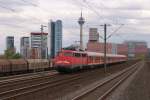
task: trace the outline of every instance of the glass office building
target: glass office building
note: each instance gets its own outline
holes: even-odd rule
[[[14,48],[14,37],[13,36],[10,36],[6,37],[6,43],[7,49],[11,49]]]
[[[62,46],[62,21],[60,20],[56,20],[58,21],[53,22],[55,21],[50,21],[48,27],[49,25],[49,54],[51,58],[54,58],[57,54],[60,50],[61,52]]]

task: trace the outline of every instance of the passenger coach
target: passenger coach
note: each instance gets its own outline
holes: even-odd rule
[[[55,57],[54,61],[54,65],[59,72],[68,72],[77,71],[81,69],[93,68],[94,67],[99,66],[104,64],[104,53],[89,52],[85,51],[77,51],[67,50],[63,50]],[[124,55],[120,55],[108,54],[106,55],[107,57],[107,64],[110,64],[123,62],[127,60],[127,57]]]

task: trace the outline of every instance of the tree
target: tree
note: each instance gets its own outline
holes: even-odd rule
[[[22,57],[21,56],[19,53],[15,53],[17,54],[14,54],[12,58],[14,59],[18,59]]]
[[[4,53],[5,57],[5,58],[10,59],[17,59],[21,58],[21,55],[18,53],[16,53],[12,50],[8,49],[6,50],[5,51],[5,55]]]

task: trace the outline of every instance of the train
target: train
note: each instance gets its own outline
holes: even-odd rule
[[[51,69],[51,61],[47,59],[25,59],[27,60],[23,59],[0,59],[0,76],[8,75],[17,74],[25,73],[30,72],[36,71],[36,72],[40,71],[49,70]]]
[[[61,73],[68,73],[78,71],[83,69],[96,68],[104,65],[104,53],[100,53],[84,51],[66,50],[61,50],[55,57],[55,58],[51,60],[47,59],[0,59],[0,76],[8,75],[25,73],[29,72],[38,71],[42,71],[54,69]],[[127,57],[125,55],[111,54],[107,54],[107,64],[114,64],[123,62],[127,61]]]
[[[84,69],[95,68],[101,66],[105,65],[104,64],[104,53],[98,53],[94,52],[82,51],[66,50],[61,50],[63,51],[59,52],[57,56],[55,57],[54,62],[54,66],[58,72],[64,73],[68,73],[78,71]],[[128,61],[127,60],[127,56],[123,55],[113,54],[106,54],[107,60],[107,64],[114,64],[124,62]]]

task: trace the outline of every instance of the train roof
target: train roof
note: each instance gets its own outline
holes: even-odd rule
[[[100,53],[92,52],[85,52],[89,55],[87,56],[104,56],[104,53]],[[112,54],[106,54],[107,57],[127,57],[124,55]]]
[[[87,51],[77,51],[67,50],[63,50],[63,51],[77,53],[84,53],[88,55],[89,56],[104,56],[104,53],[91,52]],[[113,54],[106,54],[107,57],[127,57],[125,55]]]

